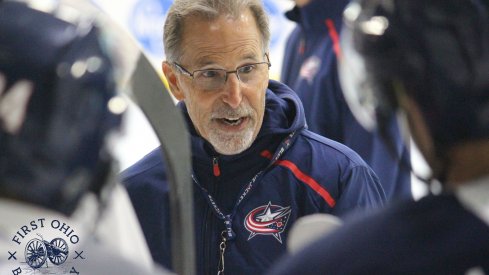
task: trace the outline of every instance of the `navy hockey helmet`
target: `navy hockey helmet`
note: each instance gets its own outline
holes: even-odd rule
[[[489,32],[488,1],[464,0],[358,0],[352,2],[344,11],[345,26],[341,35],[343,54],[339,63],[340,77],[345,96],[356,118],[368,129],[378,128],[381,132],[386,123],[399,109],[399,101],[406,95],[417,103],[436,146],[437,154],[443,154],[444,150],[456,144],[471,140],[484,139],[489,138]]]
[[[67,214],[72,213],[83,195],[90,191],[97,194],[104,188],[111,164],[111,157],[106,148],[107,135],[120,125],[120,114],[111,111],[109,105],[117,98],[111,60],[104,47],[99,29],[88,20],[78,20],[72,11],[45,13],[24,3],[9,1],[0,1],[0,196],[43,206]]]

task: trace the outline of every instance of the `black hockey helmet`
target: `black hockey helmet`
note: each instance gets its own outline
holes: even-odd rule
[[[378,128],[381,132],[387,121],[399,110],[399,101],[406,95],[418,104],[436,146],[435,150],[440,154],[446,149],[455,144],[471,140],[484,139],[489,138],[489,21],[487,0],[355,0],[346,8],[344,14],[345,26],[341,35],[343,54],[340,63],[340,77],[345,96],[353,112],[361,123],[367,128]]]
[[[97,194],[104,188],[111,164],[111,157],[106,148],[106,141],[109,133],[120,126],[120,113],[109,108],[117,98],[112,63],[103,41],[100,30],[92,22],[81,17],[73,10],[64,10],[53,8],[53,12],[47,13],[25,3],[10,1],[0,1],[0,196],[43,206],[67,214],[71,214],[84,194],[91,191]]]

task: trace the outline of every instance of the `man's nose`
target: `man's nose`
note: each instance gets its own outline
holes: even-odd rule
[[[242,100],[242,94],[240,82],[236,73],[230,73],[232,74],[228,74],[224,89],[223,101],[233,108],[238,108]]]

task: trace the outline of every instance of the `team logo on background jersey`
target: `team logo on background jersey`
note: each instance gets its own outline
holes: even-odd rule
[[[312,83],[319,70],[321,64],[321,60],[316,56],[311,56],[303,62],[299,74],[301,79],[306,79],[309,84],[313,84]]]
[[[251,211],[247,215],[245,219],[245,227],[250,233],[249,240],[258,235],[272,235],[278,241],[282,244],[281,234],[284,230],[288,222],[291,211],[290,206],[284,207],[276,205],[272,205],[270,201],[268,204],[256,208]]]
[[[86,259],[85,254],[79,248],[80,237],[76,231],[71,226],[59,219],[38,218],[34,219],[19,227],[17,231],[12,235],[11,244],[8,249],[8,263],[14,267],[11,271],[14,275],[26,273],[45,274],[83,274],[77,268],[77,264]]]

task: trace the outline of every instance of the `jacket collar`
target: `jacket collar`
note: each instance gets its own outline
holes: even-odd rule
[[[297,23],[302,26],[305,31],[315,31],[324,32],[328,30],[325,24],[325,19],[331,19],[336,22],[340,21],[342,17],[342,13],[347,4],[348,4],[349,0],[312,0],[310,3],[300,8],[296,6],[291,10],[285,13],[285,15],[288,19]]]

